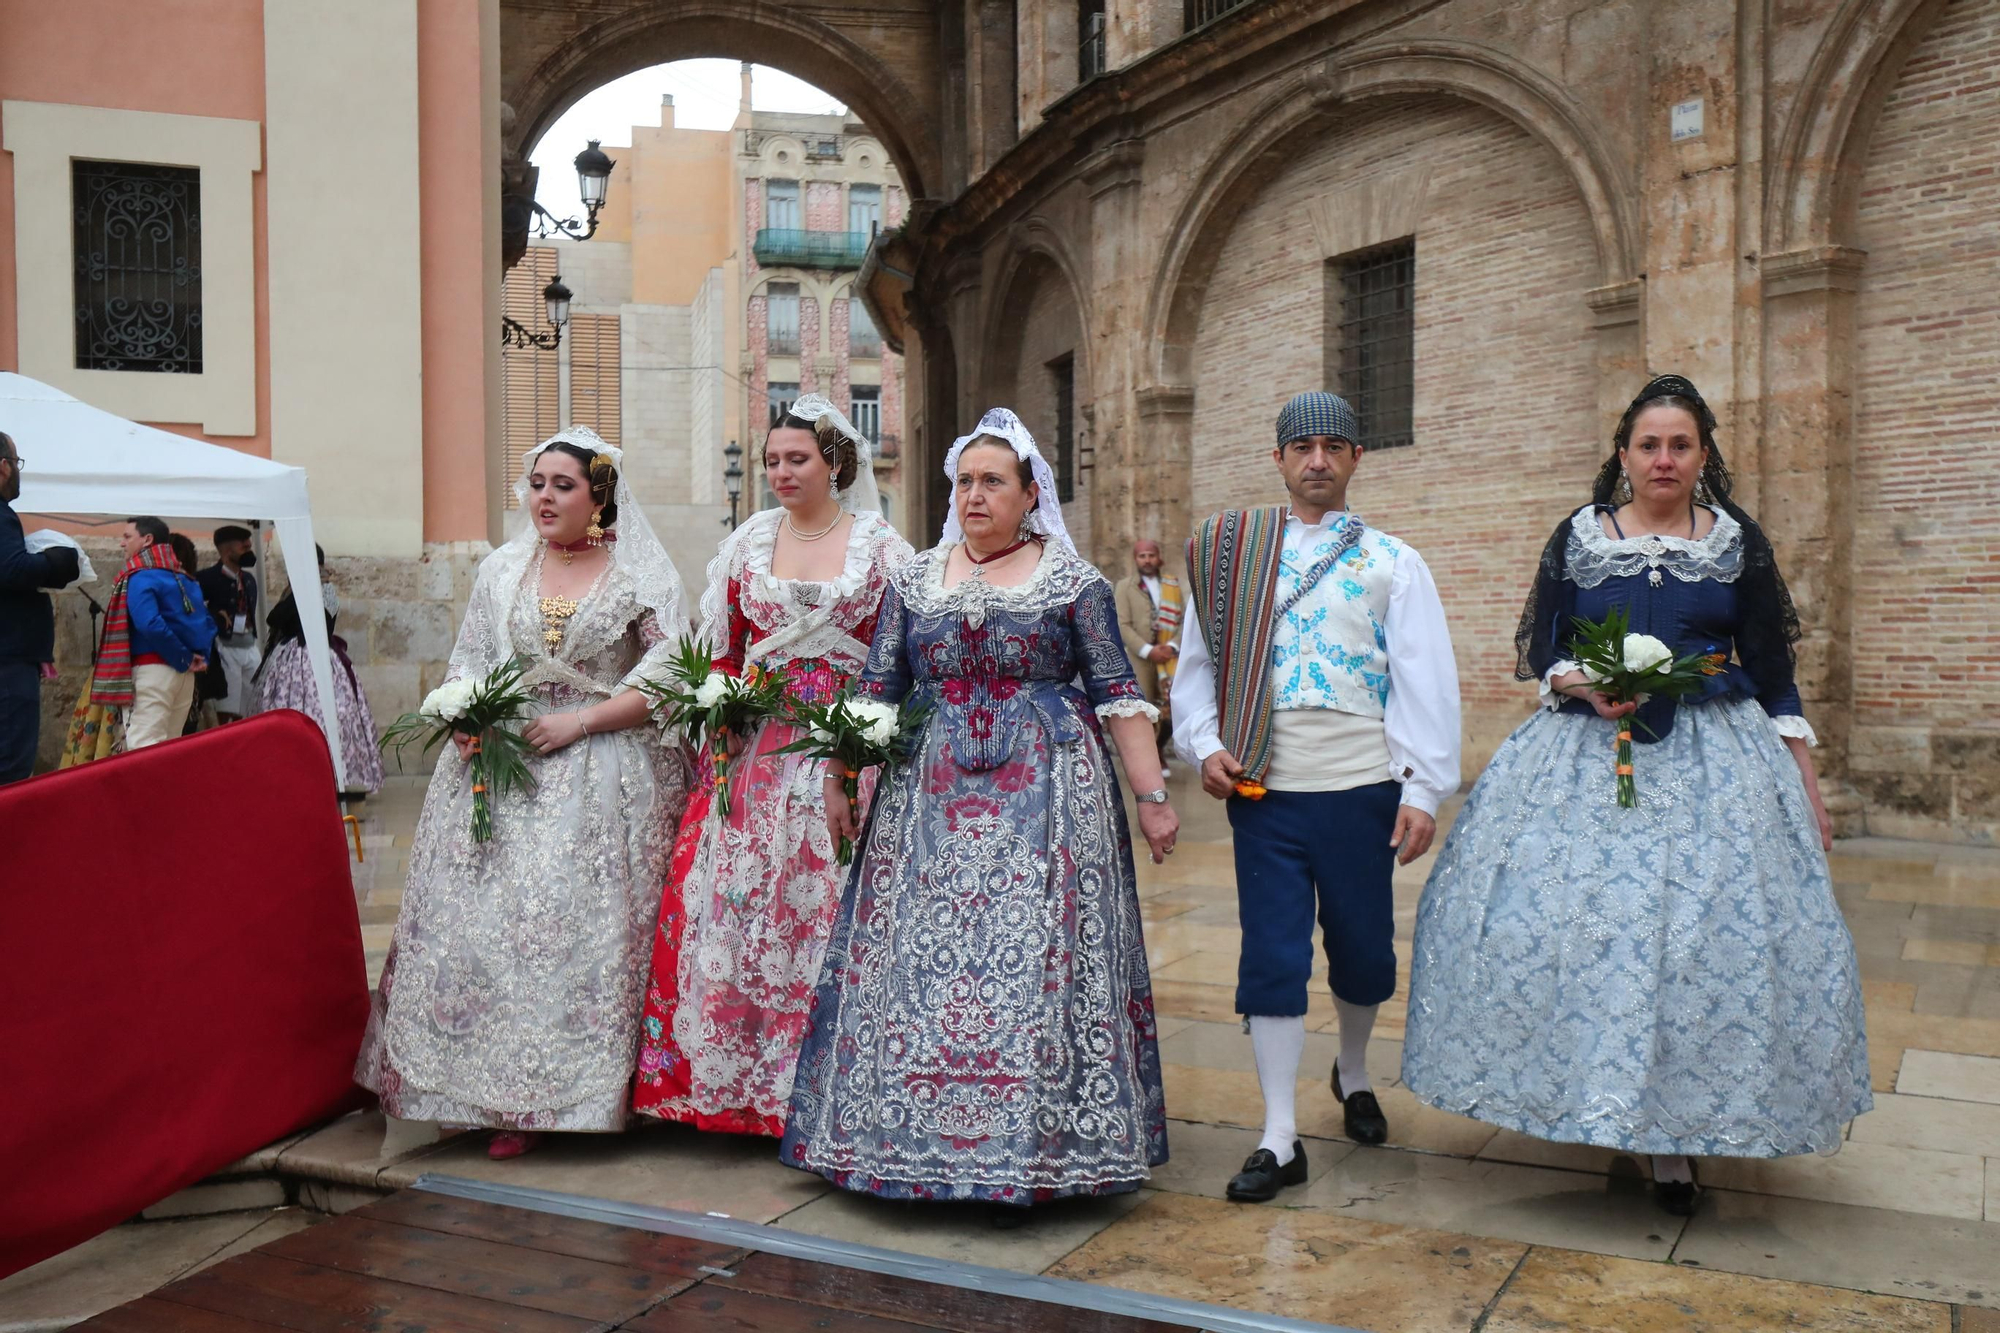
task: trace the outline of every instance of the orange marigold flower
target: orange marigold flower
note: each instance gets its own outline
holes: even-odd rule
[[[1267,794],[1267,788],[1260,783],[1246,779],[1235,783],[1235,790],[1237,794],[1251,800],[1260,800]]]

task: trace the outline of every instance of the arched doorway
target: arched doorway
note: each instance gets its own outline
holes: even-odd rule
[[[1085,325],[1072,282],[1048,253],[1033,249],[1020,256],[1005,281],[985,342],[992,355],[986,374],[987,406],[1010,406],[1035,437],[1057,478],[1066,524],[1080,552],[1101,562],[1109,553],[1094,551],[1091,543],[1089,441],[1084,407],[1092,400]]]

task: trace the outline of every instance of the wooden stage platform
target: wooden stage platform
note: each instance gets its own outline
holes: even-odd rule
[[[739,1221],[444,1177],[425,1177],[416,1187],[229,1259],[74,1327],[98,1333],[247,1333],[381,1330],[385,1333],[581,1333],[598,1330],[668,1333],[815,1330],[832,1333],[1172,1333],[1195,1327],[1218,1333],[1325,1333],[1329,1326],[862,1247]]]

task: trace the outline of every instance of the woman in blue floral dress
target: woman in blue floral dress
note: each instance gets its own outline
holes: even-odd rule
[[[956,492],[943,544],[914,558],[891,582],[858,691],[892,703],[914,694],[932,709],[910,760],[890,771],[876,797],[820,975],[782,1147],[784,1161],[849,1189],[886,1197],[987,1201],[1003,1226],[1022,1217],[1020,1206],[1069,1195],[1132,1191],[1167,1154],[1155,1023],[1126,817],[1102,731],[1110,729],[1140,797],[1140,821],[1156,861],[1171,852],[1178,825],[1160,781],[1151,707],[1141,695],[1120,639],[1110,584],[1070,546],[1046,463],[1013,413],[996,409],[952,448],[946,467]],[[829,819],[837,834],[854,831],[837,779],[827,783]]]
[[[1814,742],[1793,677],[1798,622],[1767,537],[1732,500],[1710,410],[1684,378],[1655,379],[1628,408],[1590,504],[1564,520],[1550,539],[1517,641],[1522,678],[1542,681],[1545,707],[1503,744],[1465,802],[1418,905],[1403,1076],[1409,1090],[1431,1105],[1545,1139],[1652,1154],[1656,1194],[1669,1213],[1692,1213],[1697,1193],[1690,1156],[1770,1157],[1838,1149],[1846,1122],[1872,1106],[1855,948],[1829,881],[1830,826],[1807,749]],[[1637,809],[1616,806],[1613,731],[1634,706],[1609,703],[1567,656],[1576,617],[1598,620],[1618,606],[1630,612],[1631,629],[1715,662],[1701,695],[1640,702],[1635,717]]]

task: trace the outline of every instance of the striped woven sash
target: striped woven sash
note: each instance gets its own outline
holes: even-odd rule
[[[1270,664],[1286,511],[1282,506],[1223,512],[1205,521],[1188,544],[1188,567],[1192,589],[1192,610],[1215,664],[1222,745],[1243,765],[1247,779],[1261,780],[1270,762],[1272,706]]]

